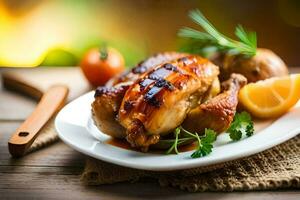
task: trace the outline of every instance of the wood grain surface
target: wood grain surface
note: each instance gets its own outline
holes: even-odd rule
[[[279,200],[298,200],[300,196],[300,191],[291,190],[252,192],[214,193],[187,193],[174,188],[166,187],[162,188],[155,181],[146,179],[137,183],[123,183],[108,185],[89,187],[84,186],[80,183],[79,176],[84,166],[85,156],[77,152],[60,141],[46,148],[30,154],[20,159],[12,158],[8,151],[7,142],[13,132],[19,127],[22,122],[33,110],[36,104],[34,101],[23,96],[0,88],[0,199],[100,199],[114,200],[123,199],[208,199],[212,200],[217,199],[235,200],[252,199]],[[63,68],[59,69],[54,68],[51,73],[63,76],[60,70],[64,70]],[[34,69],[37,76],[40,72],[44,76],[44,69]],[[77,68],[72,68],[70,73],[80,73]],[[0,68],[0,73],[4,71]]]

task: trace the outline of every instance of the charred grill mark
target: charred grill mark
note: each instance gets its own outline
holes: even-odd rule
[[[163,87],[169,90],[174,90],[174,86],[168,81],[164,79],[160,79],[157,81],[156,82],[154,86],[162,88],[160,87]]]
[[[134,107],[134,103],[133,102],[129,100],[130,101],[125,101],[124,104],[124,109],[125,111],[129,111]]]
[[[191,62],[187,57],[183,57],[181,58],[180,58],[176,61],[181,62],[182,62],[184,66],[186,66],[192,63]]]
[[[102,86],[101,86],[97,88],[94,95],[95,98],[102,95],[107,93],[111,91],[112,89],[113,88]]]
[[[155,87],[153,87],[145,94],[144,98],[147,102],[148,103],[153,106],[159,108],[161,106],[162,102],[161,100],[157,99],[156,94],[158,94],[162,89],[162,88],[154,86]]]
[[[117,89],[113,87],[112,87],[101,86],[97,88],[94,95],[95,98],[106,94],[113,94],[117,92]]]
[[[162,100],[159,100],[156,95],[161,91],[161,90],[166,89],[171,91],[174,90],[174,86],[168,81],[165,78],[173,72],[178,73],[178,68],[168,62],[161,67],[154,70],[147,76],[148,77],[141,82],[140,81],[141,90],[153,83],[155,80],[155,82],[151,88],[147,91],[144,97],[145,100],[151,105],[155,107],[160,107],[162,103]]]
[[[154,80],[159,80],[157,79],[161,78],[158,74],[154,73],[151,74],[150,75],[149,73],[148,78]]]
[[[170,82],[165,79],[168,76],[172,73],[180,73],[180,75],[183,75],[183,79],[187,78],[186,76],[179,71],[178,67],[170,63],[166,63],[162,65],[161,66],[161,67],[155,69],[151,72],[148,74],[147,78],[142,80],[140,83],[140,90],[142,91],[148,86],[152,84],[153,84],[152,87],[145,93],[144,98],[149,104],[155,107],[160,107],[162,103],[162,102],[163,101],[158,99],[157,95],[161,90],[166,89],[170,91],[173,91],[176,87]],[[183,61],[187,61],[188,59],[183,57]],[[181,87],[182,86],[177,84],[180,89]],[[153,85],[154,80],[155,82]]]
[[[164,68],[159,68],[151,72],[148,76],[149,79],[155,80],[159,80],[159,79],[167,77],[168,75],[172,73],[173,72]]]
[[[150,88],[148,92],[145,94],[144,99],[151,105],[158,108],[159,107],[161,106],[162,102],[162,100],[158,99],[157,94],[165,88],[166,89],[170,90],[170,91],[174,90],[174,86],[168,81],[164,79],[160,79],[156,81],[152,88]]]
[[[169,63],[167,63],[163,65],[164,68],[171,71],[178,72],[179,72],[178,68],[175,66]]]
[[[121,82],[130,81],[136,81],[139,77],[139,75],[143,74],[152,69],[156,66],[170,61],[175,60],[179,58],[187,55],[187,54],[171,52],[167,52],[163,53],[160,53],[152,55],[151,57],[147,59],[140,62],[130,70],[128,70],[124,73],[112,79],[111,83],[113,84],[111,85],[115,85]]]
[[[143,80],[139,82],[140,88],[141,92],[142,91],[148,86],[154,82],[156,80],[152,80],[147,78],[145,79],[143,79]]]
[[[149,73],[146,79],[143,79],[140,83],[141,89],[143,89],[154,82],[150,80],[154,80],[157,82],[155,83],[158,87],[166,87],[169,89],[173,89],[173,88],[170,82],[166,81],[165,78],[173,72],[179,72],[178,68],[175,66],[169,63],[165,63],[167,64],[162,65],[162,67],[156,69]],[[161,85],[162,85],[163,83],[163,86],[158,86]]]
[[[94,98],[104,95],[115,95],[123,93],[124,94],[129,87],[129,85],[123,85],[119,87],[112,87],[102,86],[98,87],[95,91]]]
[[[137,74],[141,74],[147,71],[147,67],[143,65],[139,64],[138,66],[132,69],[132,73]]]

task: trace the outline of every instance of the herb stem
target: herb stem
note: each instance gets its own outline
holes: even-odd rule
[[[235,34],[239,40],[235,40],[228,37],[219,32],[205,17],[199,10],[194,10],[189,13],[189,17],[197,24],[201,26],[206,32],[202,32],[191,28],[184,28],[178,31],[178,35],[181,37],[191,38],[194,43],[188,44],[186,45],[191,45],[190,48],[185,46],[185,49],[190,49],[193,53],[197,52],[201,54],[205,54],[205,49],[209,47],[215,47],[215,52],[224,52],[234,54],[241,54],[247,56],[253,56],[256,54],[257,44],[256,32],[246,32],[242,26],[238,25],[235,30]]]
[[[180,132],[180,130],[181,129],[177,129],[175,130],[179,130],[179,131],[175,131],[175,143],[174,150],[176,154],[179,154],[178,150],[177,146],[178,148],[178,136]]]
[[[195,138],[196,138],[198,137],[194,134],[188,131],[182,127],[180,127],[181,130],[187,134]]]

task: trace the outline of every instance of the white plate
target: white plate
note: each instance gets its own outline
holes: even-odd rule
[[[248,156],[265,150],[283,142],[297,135],[300,131],[300,105],[299,103],[288,113],[272,122],[255,122],[256,133],[252,136],[236,142],[231,142],[228,135],[224,133],[218,136],[217,140],[214,144],[213,152],[209,155],[201,158],[193,159],[190,156],[192,152],[185,152],[178,155],[171,155],[148,153],[144,153],[125,149],[108,144],[107,141],[110,137],[100,132],[94,124],[91,118],[91,104],[94,92],[89,92],[70,103],[61,110],[56,118],[55,123],[59,136],[64,142],[82,153],[101,160],[119,165],[133,168],[157,171],[166,171],[204,166],[210,165]]]

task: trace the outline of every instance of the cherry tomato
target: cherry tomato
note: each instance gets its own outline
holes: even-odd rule
[[[88,80],[93,86],[99,86],[103,85],[111,78],[117,74],[121,73],[125,69],[123,56],[115,49],[111,48],[99,49],[95,48],[90,50],[84,55],[80,64],[80,66],[85,76]]]

